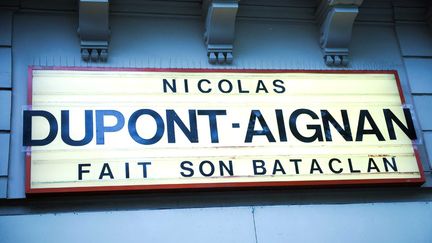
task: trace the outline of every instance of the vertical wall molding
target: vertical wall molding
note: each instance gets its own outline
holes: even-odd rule
[[[207,48],[208,63],[213,64],[219,63],[220,64],[226,63],[230,64],[233,60],[233,45],[235,33],[235,24],[238,7],[238,0],[203,0],[203,10],[205,17],[205,26],[204,41]]]
[[[349,45],[351,40],[352,28],[356,17],[359,11],[358,9],[364,0],[322,0],[317,11],[317,19],[320,26],[320,45],[322,50],[325,63],[329,66],[344,66],[348,65]]]
[[[109,0],[79,0],[79,26],[78,33],[80,38],[81,50],[81,56],[84,61],[100,62],[106,62],[108,57],[108,49],[110,33],[109,26]]]

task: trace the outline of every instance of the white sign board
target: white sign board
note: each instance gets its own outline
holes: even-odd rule
[[[27,193],[84,191],[132,190],[191,188],[206,188],[311,185],[405,183],[421,184],[424,180],[422,168],[412,142],[416,137],[410,110],[405,108],[396,72],[334,72],[326,71],[188,70],[104,69],[31,69],[29,92],[29,109],[23,112],[24,128],[23,144],[27,147]]]

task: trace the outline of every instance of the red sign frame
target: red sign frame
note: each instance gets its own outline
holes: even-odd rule
[[[27,151],[25,156],[26,168],[25,190],[27,194],[65,193],[66,192],[106,192],[162,190],[195,189],[250,188],[289,187],[332,187],[341,186],[394,185],[422,185],[425,181],[425,177],[417,146],[413,143],[413,147],[421,178],[389,179],[371,179],[349,180],[328,180],[306,181],[261,182],[241,182],[219,183],[181,184],[148,185],[126,186],[107,186],[85,187],[44,188],[33,189],[30,187],[31,171],[31,149]],[[206,69],[160,68],[123,68],[101,67],[49,67],[29,66],[28,71],[28,88],[27,103],[30,108],[32,105],[32,90],[33,70],[65,70],[88,71],[137,71],[156,72],[235,72],[239,73],[243,72],[252,73],[335,73],[394,74],[398,89],[402,105],[406,104],[397,70],[308,70],[252,69]]]

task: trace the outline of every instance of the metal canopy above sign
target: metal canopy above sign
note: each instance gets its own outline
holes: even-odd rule
[[[249,187],[369,184],[420,184],[424,182],[423,170],[412,142],[416,137],[410,110],[405,107],[396,72],[390,71],[305,71],[265,70],[111,69],[31,68],[29,80],[29,108],[23,112],[24,130],[23,145],[27,147],[27,193],[198,188]]]

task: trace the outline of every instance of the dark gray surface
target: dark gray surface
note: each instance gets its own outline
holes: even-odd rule
[[[46,214],[18,216],[6,216],[0,217],[0,229],[1,241],[6,243],[25,242],[124,242],[245,242],[249,243],[268,242],[348,242],[405,242],[428,243],[432,235],[430,228],[430,219],[432,215],[432,204],[428,202],[410,203],[335,205],[294,205],[258,207],[197,208],[193,209],[112,211],[108,212]]]
[[[11,109],[11,93],[13,93],[9,90],[0,90],[0,130],[1,130],[5,131],[10,130],[11,124],[10,125]]]
[[[8,168],[9,156],[9,152],[10,134],[8,133],[0,133],[0,176],[7,176],[8,174]]]
[[[403,187],[375,187],[316,188],[304,189],[298,188],[248,189],[226,190],[191,190],[130,192],[114,193],[95,193],[40,195],[22,199],[0,200],[0,215],[41,214],[45,213],[78,212],[130,210],[188,208],[246,206],[293,205],[324,204],[351,204],[358,203],[399,202],[432,201],[432,192],[429,188]],[[431,179],[431,173],[425,175]]]
[[[421,127],[424,130],[432,130],[432,121],[431,117],[432,103],[432,95],[417,95],[415,96],[414,97],[414,102],[416,110],[417,116],[418,116]]]
[[[8,177],[6,176],[0,176],[0,198],[7,198],[7,193]]]
[[[3,9],[2,11],[0,8],[0,46],[7,47],[11,46],[12,42],[12,27],[13,11]]]
[[[401,49],[402,56],[427,57],[432,57],[432,33],[429,25],[425,23],[414,24],[410,23],[399,23],[396,27],[397,32]]]
[[[93,213],[77,213],[24,216],[0,217],[0,234],[2,243],[13,242],[42,242],[46,243],[69,242],[195,242],[254,242],[254,229],[252,216],[250,208],[215,208],[213,209],[192,209],[170,210],[132,211]]]
[[[415,94],[432,94],[432,58],[405,58],[405,64],[407,71],[410,84],[412,93]]]
[[[428,226],[432,215],[432,203],[395,203],[393,204],[368,204],[346,205],[320,205],[298,206],[257,207],[254,212],[256,226],[257,242],[270,242],[274,243],[283,242],[350,242],[412,242],[425,243],[430,242],[432,234]]]
[[[4,46],[0,48],[0,88],[11,88],[12,70],[12,50],[10,47]]]
[[[432,161],[432,131],[427,131],[429,132],[424,132],[424,136],[425,144],[428,155],[429,161]]]

